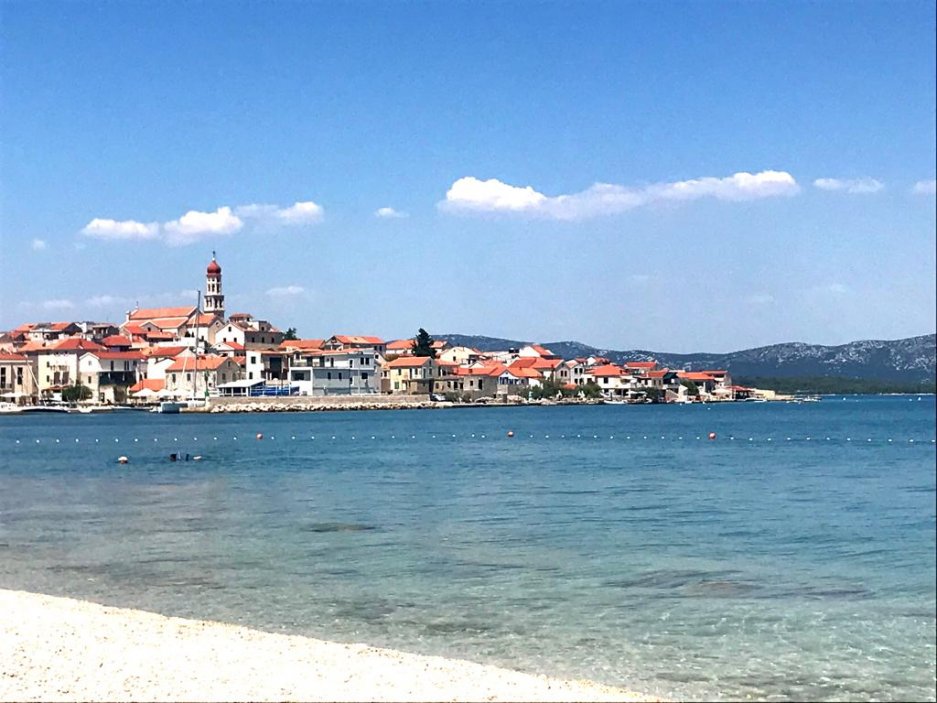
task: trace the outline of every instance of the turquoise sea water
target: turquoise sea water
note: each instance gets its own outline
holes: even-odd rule
[[[0,586],[89,599],[104,603],[460,658],[566,677],[587,678],[673,698],[713,698],[935,700],[935,406],[933,397],[835,398],[812,404],[548,407],[244,415],[164,416],[139,413],[69,416],[0,417]],[[168,462],[169,452],[201,454],[200,462]]]

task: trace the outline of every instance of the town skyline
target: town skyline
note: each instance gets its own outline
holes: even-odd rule
[[[131,308],[194,304],[205,259],[214,248],[225,269],[229,310],[245,310],[307,336],[344,331],[393,338],[417,329],[533,340],[573,340],[608,349],[644,348],[678,353],[725,352],[793,341],[831,345],[863,339],[900,339],[935,331],[935,20],[933,4],[660,6],[596,3],[574,7],[505,5],[480,11],[469,6],[321,6],[218,4],[156,6],[12,2],[3,6],[2,220],[3,274],[0,278],[0,330],[36,320],[120,320]]]

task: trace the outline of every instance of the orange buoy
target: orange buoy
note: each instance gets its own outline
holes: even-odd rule
[[[261,440],[264,438],[263,433],[258,433],[256,434],[256,438],[257,440]]]
[[[710,432],[708,435],[708,439],[711,440],[715,440],[717,436],[715,432]]]
[[[514,432],[512,431],[508,431],[507,433],[507,437],[511,438],[514,437]]]

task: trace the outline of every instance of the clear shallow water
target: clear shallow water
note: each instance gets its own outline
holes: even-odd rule
[[[935,399],[890,397],[784,404],[558,407],[209,416],[120,415],[0,417],[0,586],[70,596],[167,613],[462,658],[567,677],[582,677],[675,698],[935,699]],[[205,456],[202,462],[167,462],[172,450]],[[131,457],[129,466],[115,464],[120,453]]]

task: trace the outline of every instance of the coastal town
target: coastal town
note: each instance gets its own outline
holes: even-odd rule
[[[25,323],[0,335],[0,401],[8,411],[72,404],[78,407],[151,406],[179,403],[184,408],[237,408],[244,400],[302,402],[347,399],[408,399],[428,403],[467,404],[540,402],[681,403],[776,399],[773,392],[734,385],[727,369],[692,370],[661,368],[655,360],[637,359],[619,365],[599,356],[564,359],[539,344],[488,352],[433,339],[422,330],[412,338],[387,340],[371,335],[341,334],[303,339],[247,312],[226,313],[221,267],[214,255],[205,270],[204,295],[196,304],[130,310],[121,322],[62,321]]]

